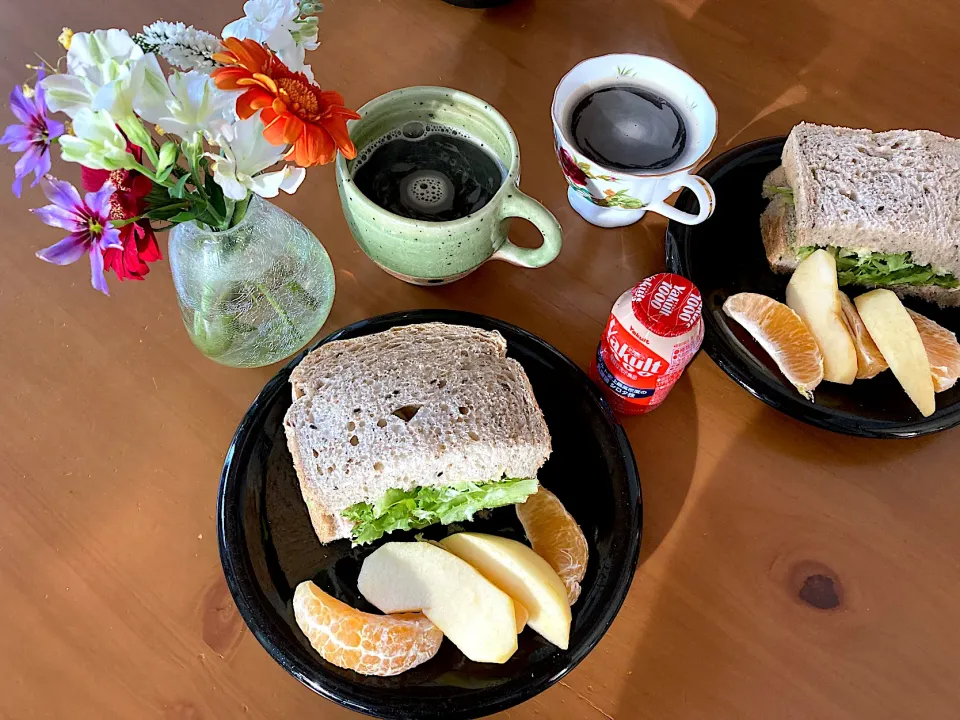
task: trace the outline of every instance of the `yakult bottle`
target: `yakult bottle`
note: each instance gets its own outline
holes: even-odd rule
[[[614,305],[591,368],[591,377],[597,382],[614,411],[629,415],[642,414],[654,409],[664,400],[702,343],[704,331],[701,316],[702,301],[698,290],[688,279],[674,274],[663,273],[649,277],[621,295]]]

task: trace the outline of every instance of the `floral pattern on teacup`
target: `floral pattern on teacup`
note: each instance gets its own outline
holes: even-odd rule
[[[645,203],[638,199],[628,195],[626,190],[615,191],[611,189],[607,189],[603,191],[604,195],[601,199],[592,195],[588,189],[584,187],[572,186],[576,192],[595,205],[609,208],[618,207],[633,210],[641,209],[645,207]]]
[[[621,179],[611,175],[599,174],[595,173],[591,165],[584,161],[577,162],[571,153],[557,142],[556,149],[562,171],[571,187],[579,194],[594,204],[601,207],[620,207],[626,209],[641,209],[646,205],[642,201],[627,194],[627,190],[604,189],[602,197],[598,197],[593,194],[588,184],[589,180],[600,181],[610,183],[620,183]],[[592,183],[596,190],[597,183]]]
[[[571,184],[578,187],[585,187],[589,177],[583,167],[575,161],[572,155],[565,149],[558,146],[557,149],[558,158],[564,175]],[[583,165],[588,165],[584,162]]]

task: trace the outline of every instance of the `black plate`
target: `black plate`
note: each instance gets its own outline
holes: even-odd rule
[[[282,419],[290,403],[289,372],[304,356],[297,356],[266,385],[240,424],[225,460],[218,496],[218,534],[221,561],[227,582],[242,616],[261,644],[288,672],[317,693],[348,708],[381,718],[475,718],[503,710],[534,696],[562,678],[590,652],[613,621],[629,589],[638,559],[642,519],[639,477],[627,437],[586,375],[552,346],[515,326],[484,316],[455,311],[427,310],[386,315],[359,322],[334,333],[319,343],[376,333],[397,325],[437,321],[497,330],[508,340],[508,355],[519,361],[528,374],[552,435],[554,452],[539,474],[541,483],[559,496],[585,533],[591,550],[582,595],[574,606],[570,648],[562,652],[528,629],[520,635],[518,652],[504,665],[470,663],[447,639],[433,660],[393,678],[366,677],[322,661],[296,626],[291,605],[294,588],[307,578],[351,606],[376,613],[356,591],[361,560],[381,543],[352,549],[348,540],[321,546],[312,529],[285,441]],[[462,524],[470,529],[525,540],[513,507],[494,510],[487,519]],[[434,526],[423,531],[429,539],[443,538],[454,527]],[[393,533],[383,540],[413,540],[412,533]]]
[[[703,346],[710,357],[736,382],[766,404],[806,423],[840,433],[868,437],[912,437],[937,432],[960,424],[960,384],[936,396],[937,412],[924,419],[889,370],[870,380],[857,380],[851,387],[825,382],[815,390],[815,404],[803,399],[781,374],[774,363],[753,339],[721,310],[727,296],[740,292],[756,292],[783,302],[788,275],[774,274],[766,260],[758,220],[767,203],[761,196],[763,177],[779,165],[785,137],[752,141],[718,156],[698,173],[709,181],[717,194],[717,208],[713,216],[699,227],[669,222],[666,242],[667,264],[671,271],[689,277],[702,292],[706,334]],[[906,298],[904,304],[955,332],[960,332],[960,311]],[[687,190],[679,199],[676,207],[693,212],[697,201]],[[853,297],[863,291],[849,286],[843,289]]]

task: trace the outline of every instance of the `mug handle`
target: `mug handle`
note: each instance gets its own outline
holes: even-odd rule
[[[492,255],[491,259],[503,260],[518,266],[529,268],[537,268],[547,265],[559,255],[562,244],[562,230],[557,219],[536,200],[526,195],[514,187],[501,204],[501,220],[513,217],[523,218],[534,224],[543,236],[543,242],[539,248],[525,248],[515,245],[507,238],[498,250]]]
[[[658,213],[671,220],[690,225],[697,225],[708,219],[713,213],[715,206],[715,193],[709,183],[701,177],[696,175],[680,174],[672,179],[670,185],[670,194],[682,188],[690,189],[698,199],[699,211],[696,215],[679,210],[663,201],[651,202],[645,209]]]

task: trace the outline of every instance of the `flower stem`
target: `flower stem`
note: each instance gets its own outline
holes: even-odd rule
[[[221,230],[228,230],[232,225],[232,218],[234,213],[235,201],[229,198],[224,198],[225,208],[224,218],[221,224]]]
[[[319,301],[310,293],[305,290],[299,283],[294,280],[290,280],[284,285],[292,294],[302,299],[304,303],[308,305],[310,309],[316,311],[320,306]]]
[[[131,159],[127,168],[135,171],[145,176],[156,184],[166,187],[174,187],[177,180],[172,173],[166,178],[163,180],[159,180],[154,172],[145,167],[144,165]]]
[[[251,197],[249,193],[248,193],[247,197],[242,200],[236,202],[232,218],[230,223],[230,227],[234,227],[242,221],[246,214]]]
[[[193,184],[204,201],[207,211],[221,229],[224,229],[223,225],[225,218],[220,215],[212,204],[206,190],[203,176],[200,169],[199,163],[202,146],[202,140],[198,139],[195,141],[184,141],[182,147],[190,168],[190,173],[193,180]]]
[[[256,282],[255,285],[264,297],[273,308],[280,318],[295,332],[299,332],[296,326],[285,311],[262,282]]]

